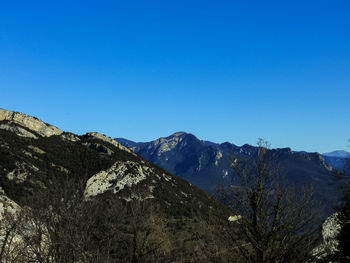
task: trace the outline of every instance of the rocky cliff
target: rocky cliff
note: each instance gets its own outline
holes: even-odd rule
[[[36,118],[22,113],[9,111],[8,110],[0,109],[0,122],[2,122],[0,128],[12,131],[21,136],[35,138],[39,135],[45,137],[49,137],[53,135],[59,135],[63,133],[61,130],[54,126],[47,124]]]

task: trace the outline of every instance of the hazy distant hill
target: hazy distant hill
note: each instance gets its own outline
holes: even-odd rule
[[[350,153],[346,151],[340,150],[336,151],[333,151],[328,153],[324,153],[323,155],[328,164],[332,166],[333,168],[343,172],[347,174],[348,176],[350,173],[350,165],[349,167],[350,161]]]
[[[136,152],[146,159],[175,174],[189,181],[207,192],[212,193],[216,190],[218,182],[228,175],[233,175],[231,165],[234,158],[239,158],[249,154],[249,150],[255,147],[249,145],[237,146],[228,142],[220,144],[200,140],[190,133],[178,132],[170,136],[158,139],[150,142],[140,143],[131,142],[124,139],[115,139]],[[322,155],[318,153],[294,152],[289,148],[272,150],[276,155],[289,180],[297,186],[305,184],[311,184],[315,185],[318,195],[326,203],[328,211],[332,206],[337,205],[337,199],[342,196],[340,189],[345,180],[342,176],[338,176],[332,167],[327,163]]]
[[[326,153],[323,153],[324,156],[331,157],[346,158],[350,158],[350,153],[346,151],[342,150],[337,150],[335,151],[330,152]]]

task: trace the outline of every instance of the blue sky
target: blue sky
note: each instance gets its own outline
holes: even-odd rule
[[[138,141],[147,141],[169,135],[176,131],[187,131],[202,139],[218,142],[229,141],[238,145],[246,143],[254,144],[259,137],[269,140],[273,147],[290,147],[295,150],[301,150],[325,152],[336,149],[349,149],[347,141],[350,137],[350,1],[297,1],[181,1],[34,1],[1,1],[0,9],[0,107],[33,115],[62,129],[80,134],[90,131],[98,131],[113,137],[123,137]]]

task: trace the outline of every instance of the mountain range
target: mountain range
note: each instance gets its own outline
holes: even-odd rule
[[[177,132],[172,135],[148,142],[135,142],[121,138],[116,138],[115,140],[134,151],[147,160],[184,179],[192,183],[208,193],[215,194],[219,183],[227,177],[234,176],[234,172],[232,168],[233,161],[248,155],[255,147],[247,144],[239,146],[227,142],[220,144],[201,140],[192,134],[183,132]],[[289,148],[283,148],[279,149],[271,149],[288,180],[296,186],[300,187],[305,184],[314,186],[318,196],[325,205],[328,213],[338,206],[343,194],[341,190],[348,179],[328,163],[323,155],[318,153],[298,152],[293,151]]]

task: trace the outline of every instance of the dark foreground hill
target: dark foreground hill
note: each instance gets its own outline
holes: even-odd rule
[[[255,147],[246,144],[240,147],[227,142],[220,144],[200,140],[190,133],[178,132],[168,137],[160,138],[151,142],[139,143],[134,142],[124,139],[115,139],[120,143],[130,148],[147,160],[156,164],[168,171],[190,182],[209,193],[215,193],[218,183],[227,177],[235,175],[231,165],[235,159],[245,158]],[[325,206],[325,215],[329,215],[339,204],[339,201],[343,195],[342,189],[348,179],[342,175],[327,163],[323,156],[318,153],[295,152],[288,148],[271,150],[274,154],[289,182],[298,187],[306,184],[314,186],[318,196]]]
[[[230,247],[225,234],[229,212],[227,208],[206,193],[184,180],[147,161],[132,151],[106,136],[96,133],[90,133],[80,136],[62,131],[33,117],[0,109],[0,173],[2,226],[6,225],[4,221],[11,223],[12,228],[1,228],[2,239],[5,243],[0,257],[8,256],[8,262],[16,256],[15,262],[168,262],[174,261],[193,262],[208,262],[229,256],[232,262],[233,253],[229,252]],[[180,168],[169,169],[178,173]],[[6,237],[11,237],[14,241],[10,243]],[[183,167],[184,173],[187,167]]]

